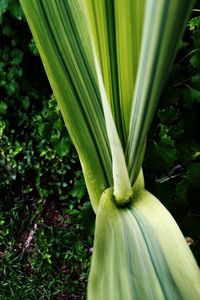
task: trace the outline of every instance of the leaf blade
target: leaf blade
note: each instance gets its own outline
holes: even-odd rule
[[[100,196],[104,188],[112,185],[112,174],[110,150],[105,125],[103,111],[99,94],[89,38],[85,18],[80,1],[31,1],[21,0],[21,4],[23,8],[41,55],[45,69],[56,97],[68,130],[78,152],[85,176],[88,188],[95,211],[96,210]]]
[[[183,31],[185,23],[193,3],[193,1],[182,1],[178,0],[162,1],[149,0],[147,3],[145,13],[145,20],[140,60],[138,70],[137,80],[134,93],[130,124],[129,136],[127,144],[126,154],[131,182],[134,182],[141,167],[143,159],[147,134],[150,125],[157,105],[160,94],[168,74],[177,49],[179,39]]]

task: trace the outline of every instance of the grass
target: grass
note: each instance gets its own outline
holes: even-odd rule
[[[9,299],[38,299],[53,299],[57,300],[66,299],[85,299],[86,286],[90,261],[92,242],[92,229],[84,224],[83,220],[87,214],[91,216],[91,207],[89,203],[82,204],[75,201],[67,204],[64,208],[55,201],[48,202],[44,201],[38,205],[40,208],[33,208],[33,199],[28,204],[21,200],[12,199],[13,203],[4,203],[4,207],[1,206],[0,233],[0,278],[1,282],[0,299],[4,300]]]

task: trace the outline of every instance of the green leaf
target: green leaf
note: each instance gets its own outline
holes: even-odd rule
[[[1,101],[0,102],[0,114],[2,114],[6,113],[7,108],[7,104],[5,102]]]
[[[91,38],[95,48],[95,54],[97,57],[102,75],[104,86],[108,101],[110,105],[117,129],[123,148],[125,148],[125,144],[128,136],[129,128],[130,112],[136,77],[141,44],[141,40],[144,16],[144,8],[145,0],[140,0],[130,1],[126,0],[122,2],[119,0],[111,1],[101,0],[103,1],[87,0],[84,1],[91,31]]]
[[[6,128],[6,123],[5,122],[0,120],[0,140],[2,138],[4,133],[4,129]]]
[[[190,96],[193,101],[195,101],[200,102],[200,91],[195,89],[191,87],[189,87]]]
[[[13,0],[9,1],[9,9],[13,17],[17,18],[18,20],[22,20],[23,16],[23,11],[21,7],[20,2],[16,0]]]
[[[189,185],[188,181],[186,180],[180,180],[182,181],[177,184],[175,192],[176,196],[181,203],[183,206],[183,204],[186,205],[188,197]]]
[[[145,20],[142,44],[134,95],[131,115],[129,137],[126,152],[131,182],[134,182],[141,167],[143,160],[147,133],[150,125],[164,84],[166,80],[178,46],[179,41],[183,32],[184,26],[193,3],[192,1],[155,1],[154,0],[146,2]]]
[[[28,96],[25,96],[22,100],[22,104],[25,111],[29,109],[28,108],[30,107],[30,100]]]
[[[49,141],[51,138],[53,128],[52,130],[52,124],[48,123],[41,123],[40,125],[39,123],[38,130],[39,134],[45,139]]]
[[[23,58],[23,52],[20,50],[16,48],[17,49],[15,49],[11,52],[11,56],[12,58],[11,63],[14,65],[19,65],[21,62]]]
[[[32,38],[28,46],[29,46],[30,51],[36,56],[40,55],[39,54],[37,47],[33,38]]]
[[[82,6],[82,1],[62,1],[56,2],[52,0],[43,2],[29,0],[31,1],[21,1],[35,40],[37,44],[48,76],[68,130],[78,152],[85,176],[86,181],[94,209],[96,209],[102,192],[105,187],[111,186],[113,181],[112,176],[111,157],[107,134],[104,120],[104,116],[96,74],[90,39],[88,31],[86,18]],[[49,10],[53,10],[53,15],[49,14]],[[43,14],[48,15],[45,19]],[[34,9],[34,14],[31,13]]]
[[[188,299],[195,300],[200,297],[199,279],[200,277],[199,269],[180,230],[172,217],[164,207],[153,195],[142,189],[135,193],[132,202],[128,208],[124,209],[120,209],[115,206],[113,202],[111,189],[107,189],[102,195],[97,213],[96,222],[94,246],[88,285],[88,300],[96,299],[101,300],[107,299],[112,300],[125,300],[140,299],[145,300]]]
[[[177,151],[173,141],[169,135],[168,131],[165,126],[161,125],[160,134],[159,132],[160,138],[158,142],[155,141],[149,144],[149,146],[147,150],[147,156],[149,167],[150,167],[156,171],[168,171],[174,164],[177,158]]]
[[[200,70],[200,53],[199,52],[195,53],[191,58],[190,61],[191,65],[195,68],[199,68]]]
[[[21,144],[17,141],[16,140],[14,147],[11,151],[11,152],[13,156],[13,157],[20,153],[23,149]]]
[[[194,30],[199,27],[200,27],[200,17],[198,16],[199,17],[195,17],[191,19],[190,18],[189,25],[190,30]]]
[[[183,178],[178,184],[176,188],[176,196],[182,201],[186,203],[189,201],[191,201],[191,198],[195,197],[196,195],[192,194],[194,193],[194,188],[199,186],[200,170],[200,163],[196,162],[193,162],[187,165],[187,171]]]
[[[192,163],[190,163],[187,168],[186,178],[193,184],[199,185],[197,184],[199,184],[200,172],[200,163],[196,162]]]
[[[130,113],[135,80],[137,72],[137,68],[141,39],[144,8],[144,1],[114,1],[102,1],[85,1],[84,3],[91,32],[90,37],[92,44],[96,70],[104,113],[107,132],[111,151],[112,161],[112,170],[115,199],[121,203],[121,199],[129,198],[131,191],[131,184],[130,182],[123,150],[125,150],[125,146],[127,139],[129,127]],[[131,24],[134,17],[136,21],[136,14],[139,16],[133,27],[126,24]]]
[[[76,177],[74,181],[74,185],[72,191],[71,189],[70,193],[72,196],[77,198],[80,199],[84,196],[85,192],[85,183],[84,179],[82,175],[83,174],[79,172],[81,171],[77,171],[76,173]]]
[[[193,85],[198,86],[200,86],[200,74],[199,73],[195,74],[195,75],[191,77],[191,81]]]
[[[9,1],[10,0],[0,0],[0,25],[2,22],[2,16],[6,11],[8,7]]]
[[[62,157],[63,156],[68,154],[69,152],[70,147],[69,142],[66,138],[62,138],[61,140],[54,144],[55,148],[56,151],[58,155]]]

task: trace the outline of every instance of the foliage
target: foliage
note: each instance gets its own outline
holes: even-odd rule
[[[59,300],[72,299],[84,299],[92,244],[94,216],[85,189],[84,181],[76,154],[64,126],[57,106],[43,71],[35,44],[24,22],[24,17],[17,0],[0,0],[1,47],[0,54],[0,207],[0,276],[1,282],[0,299],[55,299]],[[199,12],[194,12],[189,24],[167,84],[161,98],[161,102],[148,139],[145,162],[145,175],[147,179],[147,186],[167,207],[175,217],[185,235],[192,238],[192,248],[199,263],[200,229],[199,185],[200,173],[199,121],[200,65],[200,23]],[[27,248],[26,244],[32,233],[32,238]]]

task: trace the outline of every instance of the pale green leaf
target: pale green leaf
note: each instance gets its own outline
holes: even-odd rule
[[[132,110],[131,115],[129,136],[126,153],[130,177],[132,183],[134,182],[141,167],[143,160],[146,139],[149,127],[151,123],[160,94],[167,77],[177,49],[180,38],[183,32],[184,26],[193,4],[193,1],[183,0],[163,0],[159,1],[155,0],[148,0],[145,11],[145,19],[143,37],[137,77],[133,100]]]
[[[93,254],[88,286],[88,300],[125,300],[196,300],[200,298],[200,273],[197,265],[186,241],[177,225],[172,217],[160,202],[151,194],[141,188],[133,193],[133,197],[129,207],[124,209],[119,209],[114,205],[112,191],[111,189],[106,190],[102,195],[97,213],[94,246]]]
[[[145,0],[125,0],[123,1],[119,0],[111,1],[103,0],[99,1],[93,0],[83,0],[86,9],[93,42],[95,46],[95,52],[98,58],[107,97],[110,104],[114,119],[123,148],[125,148],[129,127],[130,113],[135,82],[136,78],[141,43],[141,39],[143,24],[144,6]]]
[[[22,0],[21,3],[28,21],[41,56],[46,71],[55,96],[57,100],[68,130],[78,152],[85,176],[86,182],[94,209],[96,210],[101,193],[107,187],[112,185],[112,176],[111,157],[105,124],[103,110],[96,75],[92,51],[85,17],[82,6],[82,1],[58,1],[50,0],[48,1]]]

